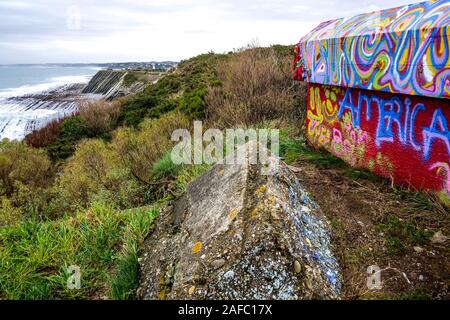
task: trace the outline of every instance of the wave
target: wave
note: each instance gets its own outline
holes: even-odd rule
[[[46,82],[34,85],[26,85],[14,88],[0,89],[0,99],[6,99],[11,97],[15,97],[44,92],[66,85],[78,83],[87,83],[92,76],[90,75],[78,75],[76,76],[65,76],[53,77],[46,80]]]

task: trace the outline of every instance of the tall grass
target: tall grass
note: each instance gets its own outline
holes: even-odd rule
[[[131,210],[120,212],[105,204],[94,203],[89,210],[80,213],[75,217],[65,218],[49,222],[25,221],[19,224],[0,228],[0,299],[101,299],[105,298],[120,299],[132,298],[138,281],[137,274],[137,247],[142,243],[152,221],[158,211],[154,209]],[[67,287],[68,274],[67,270],[70,265],[79,265],[81,272],[81,288],[72,290]]]

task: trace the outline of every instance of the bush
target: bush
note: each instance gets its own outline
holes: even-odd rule
[[[142,94],[124,104],[120,115],[119,120],[122,124],[136,128],[143,120],[148,112],[153,108],[157,107],[159,102],[160,102],[158,98],[154,96],[150,96]]]
[[[0,200],[0,227],[2,227],[8,225],[12,225],[20,222],[22,218],[22,215],[21,210],[13,206],[11,202],[7,197],[1,195]]]
[[[226,62],[217,66],[217,74],[222,85],[210,87],[206,96],[207,112],[207,117],[221,127],[248,126],[272,119],[285,118],[291,118],[299,107],[296,98],[298,89],[292,80],[292,58],[289,54],[281,56],[273,49],[251,48],[236,54]],[[302,110],[303,114],[307,110]]]
[[[140,125],[139,130],[127,128],[119,129],[116,134],[112,142],[112,146],[116,151],[124,166],[130,168],[131,172],[136,179],[145,184],[149,183],[151,176],[151,171],[155,162],[162,158],[167,151],[172,147],[171,134],[176,129],[190,127],[189,121],[186,116],[178,112],[171,112],[158,119],[148,119]]]
[[[179,106],[180,110],[193,119],[200,119],[204,118],[205,104],[205,97],[207,92],[207,88],[201,88],[193,91],[183,96],[180,100]]]
[[[112,102],[108,102],[104,100],[92,102],[87,102],[82,105],[79,110],[79,116],[85,120],[87,132],[89,137],[98,137],[114,129],[117,125],[118,119],[120,112],[121,104],[121,100],[116,101]]]
[[[108,102],[104,100],[85,102],[80,106],[76,114],[50,122],[44,127],[39,130],[34,131],[25,137],[26,144],[36,148],[46,147],[52,159],[57,160],[65,159],[72,155],[75,149],[76,144],[82,139],[89,138],[102,138],[109,139],[111,131],[117,127],[119,118],[121,105],[126,102],[128,98],[122,98],[112,102]]]
[[[45,187],[51,184],[53,175],[50,161],[44,150],[36,149],[28,147],[24,142],[10,141],[5,139],[0,144],[0,195],[10,196],[17,191],[17,181],[32,188]]]
[[[138,198],[139,189],[137,184],[133,179],[127,167],[122,165],[114,150],[102,140],[87,140],[79,144],[73,157],[70,158],[61,175],[58,179],[56,187],[59,195],[58,199],[60,207],[70,212],[74,212],[78,209],[87,207],[94,200],[104,200],[120,208],[132,206],[139,203]]]

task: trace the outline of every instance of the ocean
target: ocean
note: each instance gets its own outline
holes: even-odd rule
[[[7,138],[11,140],[20,140],[24,138],[26,134],[47,124],[48,122],[74,112],[76,109],[76,100],[69,98],[48,98],[48,93],[62,88],[66,88],[74,84],[87,83],[89,79],[101,68],[94,66],[52,65],[0,65],[0,139]]]

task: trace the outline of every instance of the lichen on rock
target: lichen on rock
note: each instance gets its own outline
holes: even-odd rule
[[[156,220],[152,230],[145,242],[141,263],[141,280],[138,292],[142,299],[301,299],[339,299],[341,284],[340,269],[332,251],[329,224],[317,205],[310,198],[296,177],[285,164],[281,163],[279,169],[272,175],[262,174],[262,165],[217,165],[189,185],[185,194],[164,211]]]

